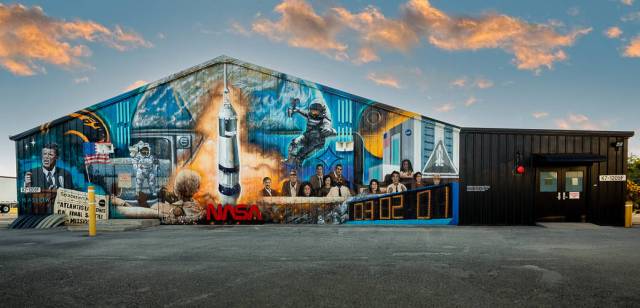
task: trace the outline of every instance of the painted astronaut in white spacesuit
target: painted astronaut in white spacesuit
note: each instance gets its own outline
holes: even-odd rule
[[[294,113],[298,113],[307,119],[307,125],[304,133],[291,141],[289,145],[289,157],[285,162],[300,166],[305,159],[314,151],[321,148],[325,145],[325,141],[326,137],[332,136],[336,135],[336,131],[332,126],[331,119],[325,105],[318,99],[313,100],[309,106],[309,110],[305,111],[298,109],[299,99],[292,99],[291,106],[288,110],[288,116],[292,117]]]
[[[156,185],[156,173],[158,166],[158,161],[151,153],[150,145],[140,140],[138,143],[130,147],[129,148],[133,163],[133,167],[136,175],[136,194],[138,195],[143,189],[143,187],[146,180],[149,189],[149,193],[154,194],[154,189]]]

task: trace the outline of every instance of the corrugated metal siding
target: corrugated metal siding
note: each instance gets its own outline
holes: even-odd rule
[[[557,131],[549,131],[497,130],[493,132],[489,129],[462,129],[461,131],[460,146],[460,179],[461,183],[460,224],[530,225],[535,223],[536,217],[535,201],[536,185],[536,170],[532,163],[532,154],[575,153],[589,153],[601,155],[607,158],[606,162],[594,163],[587,175],[590,179],[586,192],[588,194],[587,219],[592,222],[605,225],[622,225],[624,218],[624,204],[626,193],[626,182],[597,182],[600,174],[626,174],[627,146],[628,136],[613,133],[609,136],[602,132],[568,132],[564,134]],[[526,172],[521,176],[514,175],[513,170],[517,151],[521,153]],[[491,188],[485,192],[466,192],[467,185],[487,185]],[[624,139],[624,147],[617,151],[610,143]]]

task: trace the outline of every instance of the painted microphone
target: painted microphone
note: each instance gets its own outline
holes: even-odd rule
[[[221,198],[220,202],[224,205],[229,204],[235,205],[239,196],[241,189],[239,182],[239,147],[237,138],[238,128],[238,122],[237,115],[231,104],[229,96],[229,90],[227,86],[227,71],[226,64],[224,64],[224,81],[223,104],[218,115],[219,125],[218,156],[218,170],[219,190]]]

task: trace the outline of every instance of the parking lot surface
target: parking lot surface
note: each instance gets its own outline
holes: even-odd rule
[[[84,232],[69,232],[65,230],[0,230],[0,306],[165,306],[275,306],[279,307],[346,306],[474,306],[640,306],[640,228],[566,226],[546,228],[540,227],[411,227],[285,226],[265,225],[261,226],[163,226],[137,231],[99,234],[96,238],[88,238]]]

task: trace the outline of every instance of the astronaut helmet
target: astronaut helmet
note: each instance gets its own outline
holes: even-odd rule
[[[322,103],[320,99],[316,98],[310,103],[309,110],[309,115],[313,118],[321,118],[325,116],[326,112],[326,106]]]
[[[140,154],[144,157],[149,157],[150,155],[150,147],[149,145],[145,143],[140,149]]]

